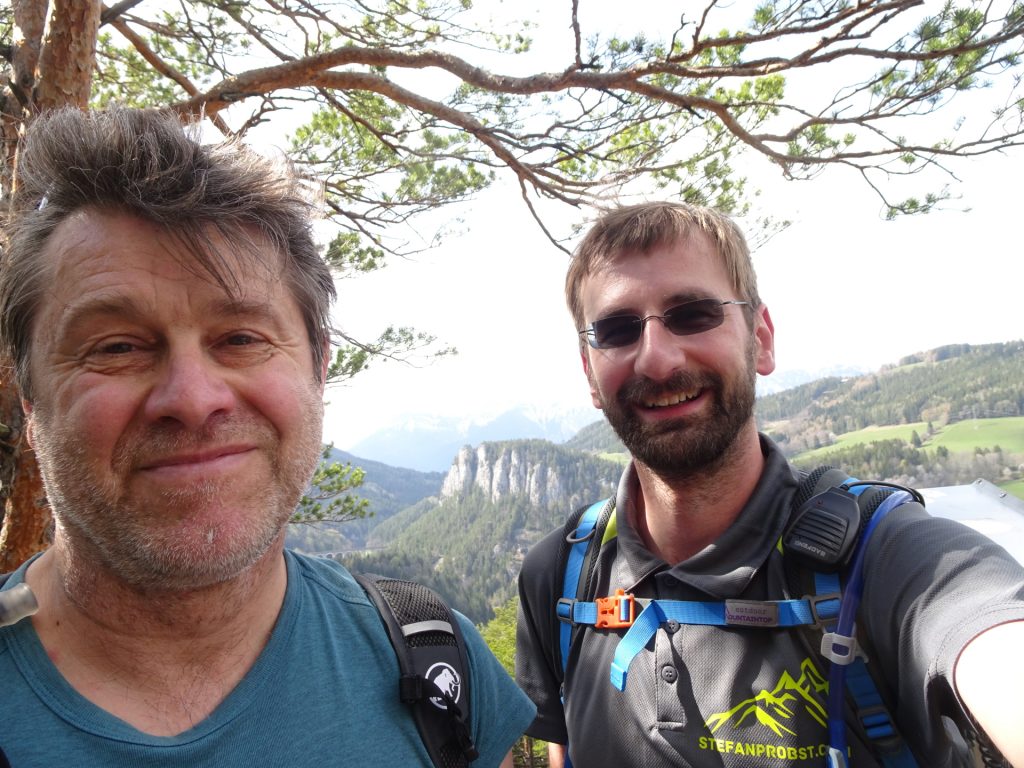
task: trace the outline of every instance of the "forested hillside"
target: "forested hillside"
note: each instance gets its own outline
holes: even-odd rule
[[[622,468],[619,464],[541,440],[524,440],[482,444],[475,449],[463,448],[445,479],[440,499],[428,498],[379,525],[370,536],[367,552],[341,558],[352,569],[423,581],[437,590],[476,622],[491,618],[494,608],[512,596],[522,558],[529,547],[547,532],[559,526],[573,508],[611,494]]]
[[[602,419],[583,428],[572,438],[566,442],[566,446],[579,450],[606,454],[625,453],[626,449],[606,420]]]
[[[1007,343],[977,346],[951,345],[908,357],[876,373],[847,379],[826,379],[760,399],[757,408],[760,422],[791,455],[832,442],[836,436],[873,426],[907,424],[917,422],[931,423],[936,429],[965,420],[1024,416],[1024,340]]]
[[[440,472],[426,472],[396,467],[358,457],[344,451],[332,448],[328,460],[361,468],[365,473],[362,485],[353,490],[354,494],[367,501],[367,517],[342,523],[293,524],[289,527],[286,544],[289,548],[310,553],[342,552],[365,549],[370,533],[396,513],[409,507],[424,498],[439,493],[445,474]]]

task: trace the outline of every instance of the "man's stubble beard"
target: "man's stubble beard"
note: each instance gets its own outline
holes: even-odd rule
[[[302,404],[301,432],[285,456],[277,433],[265,418],[249,412],[193,434],[160,427],[121,436],[113,458],[114,474],[98,477],[91,469],[87,437],[62,429],[36,407],[35,448],[57,529],[57,542],[79,561],[75,567],[91,567],[93,559],[124,583],[140,590],[177,591],[199,589],[231,580],[261,559],[279,539],[308,484],[321,452],[322,401],[318,394]],[[160,456],[213,444],[225,444],[234,437],[257,442],[270,467],[266,483],[257,478],[251,487],[241,488],[238,482],[211,480],[134,499],[127,484],[132,468],[140,464],[139,455]],[[240,524],[237,510],[222,519],[207,512],[202,531],[188,525],[188,515],[178,510],[206,510],[217,503],[226,509],[242,504],[248,505]],[[154,511],[168,511],[171,522],[153,517]]]

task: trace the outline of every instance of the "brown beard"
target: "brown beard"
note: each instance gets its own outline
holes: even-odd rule
[[[747,369],[729,386],[719,374],[707,373],[696,375],[679,371],[666,382],[657,384],[647,379],[634,380],[624,384],[613,401],[602,403],[606,418],[633,457],[665,481],[684,481],[698,474],[714,472],[722,465],[742,430],[753,418],[755,398],[756,372],[753,356],[755,348],[750,344]],[[650,424],[638,417],[636,410],[664,393],[699,390],[710,394],[712,401],[709,413]]]

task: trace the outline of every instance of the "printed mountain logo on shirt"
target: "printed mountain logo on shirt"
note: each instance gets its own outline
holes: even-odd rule
[[[757,695],[738,704],[728,711],[711,715],[704,724],[713,733],[727,724],[734,729],[749,728],[757,723],[770,729],[778,736],[785,734],[796,735],[794,719],[801,711],[805,711],[817,722],[824,727],[828,721],[825,706],[828,684],[811,661],[808,657],[801,665],[799,679],[795,679],[785,670],[772,690],[762,690]]]

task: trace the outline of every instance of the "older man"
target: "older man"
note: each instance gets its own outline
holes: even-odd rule
[[[309,205],[294,175],[235,144],[202,147],[171,115],[129,109],[90,114],[67,109],[35,120],[19,160],[19,181],[0,274],[1,342],[14,367],[56,526],[52,548],[14,572],[6,587],[28,584],[41,606],[34,618],[0,629],[0,746],[12,766],[216,765],[221,766],[430,765],[409,710],[399,701],[397,664],[379,615],[356,582],[337,564],[284,552],[284,529],[318,461],[333,282],[311,236]],[[469,624],[460,618],[471,654],[473,734],[482,765],[498,765],[534,712]]]

